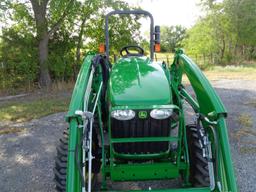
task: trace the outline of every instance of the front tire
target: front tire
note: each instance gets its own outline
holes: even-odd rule
[[[57,148],[57,154],[55,160],[54,174],[54,178],[56,186],[56,191],[59,192],[66,192],[66,184],[67,170],[68,150],[69,133],[69,129],[67,128],[68,129],[64,130],[62,138],[59,141]],[[93,141],[93,156],[97,157],[93,161],[92,174],[94,175],[92,178],[92,186],[93,188],[96,184],[97,176],[98,171],[99,173],[100,161],[99,156],[96,152],[98,153],[99,148],[98,143],[97,135],[95,131],[93,131],[94,138]]]
[[[54,178],[56,186],[56,191],[61,192],[65,192],[66,190],[66,185],[67,167],[68,149],[69,130],[70,129],[66,129],[63,133],[63,135],[61,139],[59,141],[57,148],[57,154],[55,160],[55,164],[54,173],[55,177]]]
[[[200,140],[199,133],[198,133],[196,125],[192,124],[194,125],[188,125],[186,126],[187,134],[187,140],[189,153],[190,167],[190,180],[191,184],[195,187],[205,187],[210,186],[209,172],[208,167],[208,163],[206,157],[203,156],[203,149],[201,143],[200,145]]]

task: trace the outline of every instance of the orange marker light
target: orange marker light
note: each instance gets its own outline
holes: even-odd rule
[[[154,47],[155,52],[160,52],[161,50],[160,43],[156,43]]]
[[[99,46],[99,53],[105,53],[105,44],[101,43]]]

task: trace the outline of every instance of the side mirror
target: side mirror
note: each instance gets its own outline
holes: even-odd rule
[[[154,31],[155,37],[155,42],[156,44],[160,44],[160,26],[155,26],[155,33]]]

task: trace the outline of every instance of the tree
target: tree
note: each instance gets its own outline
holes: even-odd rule
[[[224,3],[225,7],[225,11],[228,15],[230,20],[231,26],[232,24],[234,30],[233,31],[236,35],[236,42],[235,46],[234,53],[236,56],[238,54],[247,59],[251,59],[255,57],[256,57],[256,33],[255,35],[256,21],[255,12],[256,8],[256,4],[255,0],[245,0],[241,1],[233,0],[225,0]]]
[[[138,44],[141,38],[139,34],[140,23],[138,21],[139,17],[133,15],[119,16],[111,16],[109,19],[109,27],[110,47],[110,51],[111,55],[119,53],[119,50],[124,46],[132,44]],[[85,46],[85,49],[90,50],[98,51],[98,47],[100,43],[105,43],[105,15],[112,10],[121,10],[134,9],[134,7],[130,7],[129,4],[123,1],[115,0],[101,1],[101,3],[97,6],[101,8],[97,10],[97,14],[93,14],[93,17],[87,19],[87,24],[85,28],[84,33],[85,39],[87,43]]]
[[[90,0],[86,3],[81,3],[80,7],[80,11],[78,17],[80,17],[80,25],[79,25],[77,41],[76,46],[76,59],[74,67],[74,75],[75,77],[78,72],[78,67],[81,62],[81,49],[83,46],[83,39],[85,30],[86,22],[90,20],[90,16],[94,14],[95,14],[96,11],[102,7],[102,2],[98,0]]]
[[[192,55],[203,54],[208,54],[211,52],[216,52],[217,48],[217,42],[214,37],[214,32],[212,26],[211,28],[211,23],[209,20],[209,18],[205,18],[196,23],[197,24],[187,31],[187,38],[184,39],[182,43],[183,43],[183,46],[188,54]]]
[[[5,1],[4,9],[3,9],[1,20],[2,24],[1,37],[0,56],[1,70],[0,78],[1,85],[0,89],[10,89],[10,91],[16,90],[22,87],[27,84],[27,89],[31,89],[33,82],[37,75],[37,67],[34,62],[37,58],[35,46],[36,45],[34,35],[33,37],[34,30],[33,19],[26,8],[26,5],[15,2],[10,3],[9,1]],[[7,23],[10,22],[10,24]]]
[[[44,86],[49,87],[51,84],[51,80],[49,72],[48,61],[48,45],[50,36],[57,30],[63,21],[70,11],[70,7],[71,8],[74,1],[72,0],[68,0],[70,1],[63,3],[66,5],[64,10],[63,12],[57,20],[52,26],[50,30],[48,27],[48,21],[46,16],[47,12],[47,7],[49,0],[30,0],[31,2],[34,14],[34,18],[36,23],[36,28],[38,44],[38,49],[39,61],[40,71],[39,82],[41,86]]]
[[[47,4],[43,1],[33,1],[36,5],[32,6],[32,0],[4,0],[4,7],[1,1],[0,15],[1,14],[0,20],[3,26],[1,39],[0,52],[0,64],[4,63],[3,72],[0,68],[0,81],[5,78],[5,85],[0,88],[10,88],[15,91],[17,87],[25,87],[31,84],[37,86],[39,81],[42,87],[42,82],[48,82],[57,81],[68,81],[75,78],[80,66],[82,55],[89,50],[93,50],[98,51],[98,44],[104,42],[104,20],[106,13],[114,9],[131,9],[127,3],[119,0],[88,0],[85,2],[74,0],[49,0]],[[125,19],[119,23],[119,19],[115,17],[110,20],[110,27],[111,34],[115,34],[111,40],[111,47],[116,51],[123,45],[131,43],[136,43],[140,38],[136,35],[140,26],[136,17]],[[40,49],[39,44],[43,51],[41,58],[46,62],[39,63]],[[35,17],[34,9],[41,9],[35,13],[41,12]],[[47,75],[44,81],[40,71]],[[34,18],[39,18],[40,22]],[[42,9],[45,12],[41,13]]]
[[[87,50],[91,50],[98,51],[98,47],[100,43],[105,43],[104,34],[105,30],[104,26],[105,22],[105,16],[110,10],[114,10],[133,9],[133,7],[130,7],[128,3],[118,0],[104,0],[106,1],[98,0],[88,0],[88,2],[80,4],[78,13],[76,17],[79,22],[77,33],[76,50],[76,59],[74,67],[75,77],[81,62],[81,52]],[[119,49],[126,44],[135,43],[130,40],[137,39],[134,41],[138,41],[141,38],[135,37],[139,29],[140,25],[138,22],[138,18],[124,17],[111,17],[109,25],[110,29],[110,38],[112,51],[116,52]],[[86,46],[83,42],[87,42]]]
[[[215,55],[215,62],[222,64],[234,63],[238,63],[242,60],[247,59],[252,59],[256,55],[255,51],[256,45],[256,35],[254,31],[256,24],[255,9],[256,11],[256,4],[255,0],[245,0],[241,1],[235,0],[224,0],[222,3],[214,0],[201,0],[201,5],[205,12],[205,16],[199,19],[195,25],[190,29],[188,31],[188,37],[183,42],[184,45],[188,53],[196,54]]]
[[[162,26],[161,29],[161,43],[162,51],[164,52],[168,51],[169,52],[174,52],[176,48],[180,48],[181,47],[181,43],[184,38],[185,38],[186,34],[186,29],[183,27],[179,25],[175,25],[177,26],[169,26],[171,27],[166,26]]]

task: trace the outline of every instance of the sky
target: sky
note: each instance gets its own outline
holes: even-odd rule
[[[148,11],[153,15],[154,19],[155,25],[165,25],[169,26],[174,25],[181,25],[187,28],[189,28],[193,26],[200,15],[202,15],[202,12],[197,4],[198,4],[200,0],[123,0],[125,1],[131,5],[138,6],[139,6],[143,9]],[[149,30],[149,20],[142,19],[141,21],[142,25],[141,32],[144,33]],[[1,31],[1,22],[0,24],[0,33]],[[85,0],[80,0],[83,1]],[[222,0],[217,0],[220,1]]]
[[[169,26],[174,25],[181,25],[187,28],[189,28],[193,26],[200,15],[202,15],[202,12],[197,4],[199,3],[199,0],[124,0],[127,2],[131,5],[135,5],[139,6],[143,9],[150,12],[153,16],[154,17],[155,25],[165,25]],[[145,25],[146,21],[143,21],[142,24]]]

